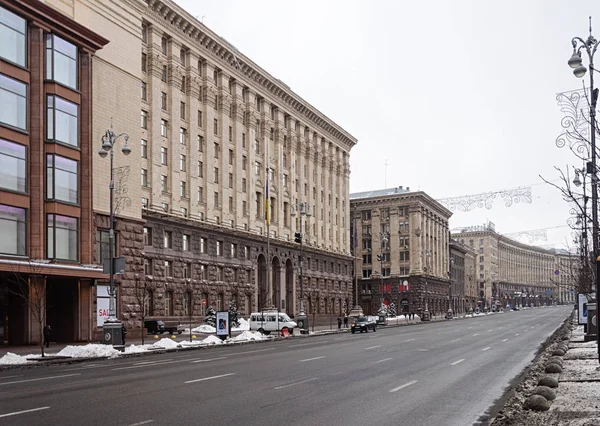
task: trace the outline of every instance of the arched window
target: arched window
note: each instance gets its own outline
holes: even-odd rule
[[[145,290],[144,307],[143,305],[144,316],[152,316],[154,313],[154,296],[152,290],[148,289]]]
[[[166,37],[162,37],[161,42],[161,49],[163,54],[166,55],[167,53],[167,39]]]
[[[188,291],[184,293],[183,302],[184,317],[185,316],[191,316],[193,311],[192,304],[192,293]]]
[[[165,311],[165,316],[169,316],[173,315],[173,292],[169,290],[170,291],[166,291],[165,295],[164,306]]]
[[[218,294],[217,307],[217,311],[223,311],[224,309],[224,295],[221,293]]]

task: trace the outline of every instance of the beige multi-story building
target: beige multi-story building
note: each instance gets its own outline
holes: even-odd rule
[[[135,295],[140,287],[148,301],[147,314],[155,317],[202,316],[207,305],[224,310],[232,300],[244,314],[271,305],[291,314],[298,313],[300,285],[298,278],[300,248],[293,238],[302,223],[304,250],[304,293],[310,314],[340,314],[351,302],[351,267],[349,222],[349,152],[358,140],[171,0],[127,0],[115,1],[43,0],[110,41],[94,59],[94,102],[93,131],[100,149],[100,138],[111,125],[116,133],[127,132],[132,153],[127,158],[117,151],[115,157],[115,192],[117,212],[117,255],[127,258],[126,272],[119,276],[118,312],[130,327],[140,327],[133,320],[141,308]],[[109,161],[94,155],[93,164],[95,225],[97,250],[95,262],[100,263],[108,253]],[[266,223],[266,204],[271,214],[268,229]]]
[[[447,310],[450,296],[449,277],[449,239],[448,220],[452,213],[424,192],[411,192],[409,188],[398,187],[387,189],[350,194],[352,224],[353,230],[359,301],[364,313],[375,313],[381,305],[395,303],[400,313],[414,313],[426,307],[431,311],[441,313]]]
[[[497,233],[492,223],[488,223],[482,226],[475,226],[463,229],[459,232],[453,234],[452,237],[475,250],[476,259],[475,272],[475,277],[478,287],[477,303],[480,308],[490,308],[498,304],[502,306],[511,305],[523,305],[528,306],[532,304],[536,306],[564,301],[564,293],[561,299],[559,294],[560,264],[561,260],[556,251],[520,243]]]
[[[450,268],[451,290],[450,295],[451,307],[454,313],[465,313],[475,308],[477,299],[476,294],[476,284],[474,280],[475,262],[475,253],[473,249],[451,238],[450,243]]]

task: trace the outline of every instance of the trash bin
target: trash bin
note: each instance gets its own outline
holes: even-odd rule
[[[596,307],[597,306],[596,302],[587,302],[587,332],[584,337],[584,341],[593,341],[597,339],[598,327],[598,323]]]
[[[300,314],[295,317],[297,326],[299,329],[301,334],[308,334],[309,332],[309,326],[308,319],[307,315],[300,315]]]
[[[119,349],[123,347],[122,332],[122,322],[105,322],[103,325],[103,338],[102,343],[104,344],[111,345]]]

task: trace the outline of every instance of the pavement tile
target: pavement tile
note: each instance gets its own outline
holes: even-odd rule
[[[597,343],[594,341],[583,342],[577,341],[570,341],[568,346],[570,347],[568,348],[594,348],[594,350],[597,346]]]
[[[593,381],[600,381],[600,373],[598,361],[595,359],[577,359],[575,360],[565,360],[563,364],[563,371],[559,377],[559,382]],[[562,385],[559,385],[560,390]]]
[[[564,356],[564,360],[583,359],[598,359],[598,353],[596,348],[582,347],[584,348],[573,348],[568,350]]]
[[[600,387],[597,382],[562,382],[559,386],[557,396],[550,409],[552,411],[588,413],[594,413],[595,417],[600,413]]]

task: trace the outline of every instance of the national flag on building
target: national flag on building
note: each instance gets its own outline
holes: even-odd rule
[[[268,173],[267,175],[265,191],[265,216],[266,226],[269,226],[270,217],[269,206],[269,197],[268,178]]]

